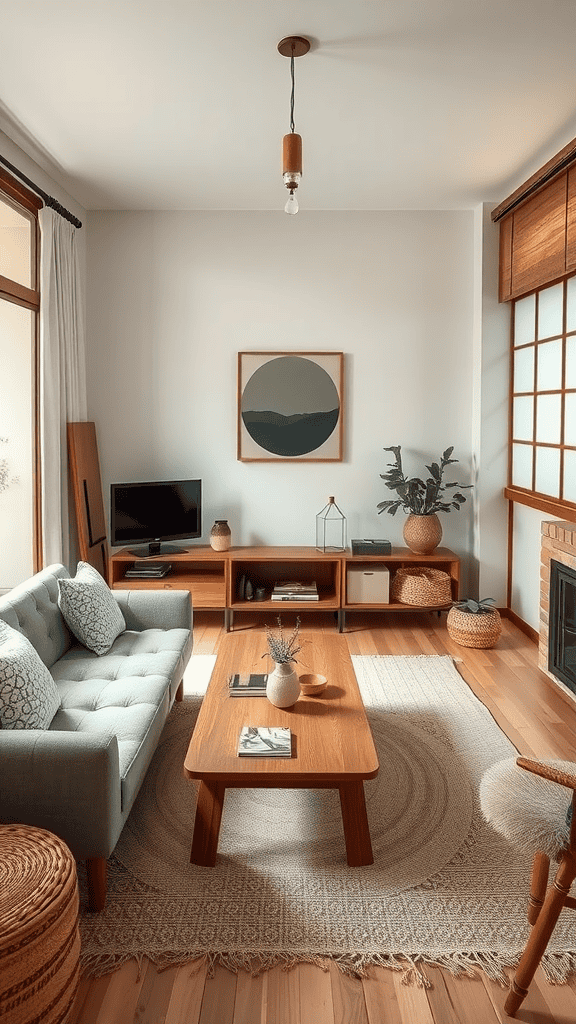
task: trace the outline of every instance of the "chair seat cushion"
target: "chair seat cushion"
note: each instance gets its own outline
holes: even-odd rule
[[[532,855],[539,850],[552,859],[556,859],[569,842],[569,830],[566,820],[566,811],[571,792],[565,787],[540,777],[518,766],[513,757],[494,764],[484,775],[480,784],[480,802],[484,815],[489,822],[516,847],[524,849]],[[539,759],[543,764],[548,764],[568,773],[574,773],[575,765],[571,762],[557,760]]]

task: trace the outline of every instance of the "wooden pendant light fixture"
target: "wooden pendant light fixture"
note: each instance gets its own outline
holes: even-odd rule
[[[279,42],[277,48],[280,54],[291,59],[291,74],[290,133],[283,137],[283,180],[290,193],[289,198],[285,206],[285,212],[292,214],[298,213],[298,203],[294,194],[302,175],[302,140],[300,135],[295,132],[294,117],[294,58],[305,55],[310,50],[310,41],[304,37],[296,36],[288,36]]]

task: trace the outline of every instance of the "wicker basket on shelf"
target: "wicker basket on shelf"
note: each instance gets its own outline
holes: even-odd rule
[[[423,607],[438,607],[448,605],[452,602],[451,583],[451,577],[443,571],[423,566],[400,567],[396,572],[391,587],[391,600],[400,603]]]

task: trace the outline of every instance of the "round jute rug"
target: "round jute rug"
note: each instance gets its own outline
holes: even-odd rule
[[[189,862],[196,798],[195,784],[183,778],[182,765],[201,701],[193,696],[173,708],[155,756],[114,854],[134,877],[161,892],[191,896],[219,886],[245,893],[258,878],[266,877],[268,885],[298,887],[303,875],[314,878],[309,869],[320,868],[324,886],[329,876],[341,874],[346,858],[339,797],[337,790],[227,790],[225,800],[216,868],[198,868]],[[371,874],[381,896],[401,892],[435,875],[453,858],[469,832],[473,811],[473,798],[470,784],[457,753],[421,725],[388,711],[369,707],[368,714],[380,762],[380,775],[364,784],[374,855],[374,866],[350,870],[364,886]]]

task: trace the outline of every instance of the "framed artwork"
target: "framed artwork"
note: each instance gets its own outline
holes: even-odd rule
[[[238,354],[238,443],[237,458],[241,461],[296,461],[315,462],[343,461],[343,388],[344,358],[341,352],[277,352],[242,352]]]

